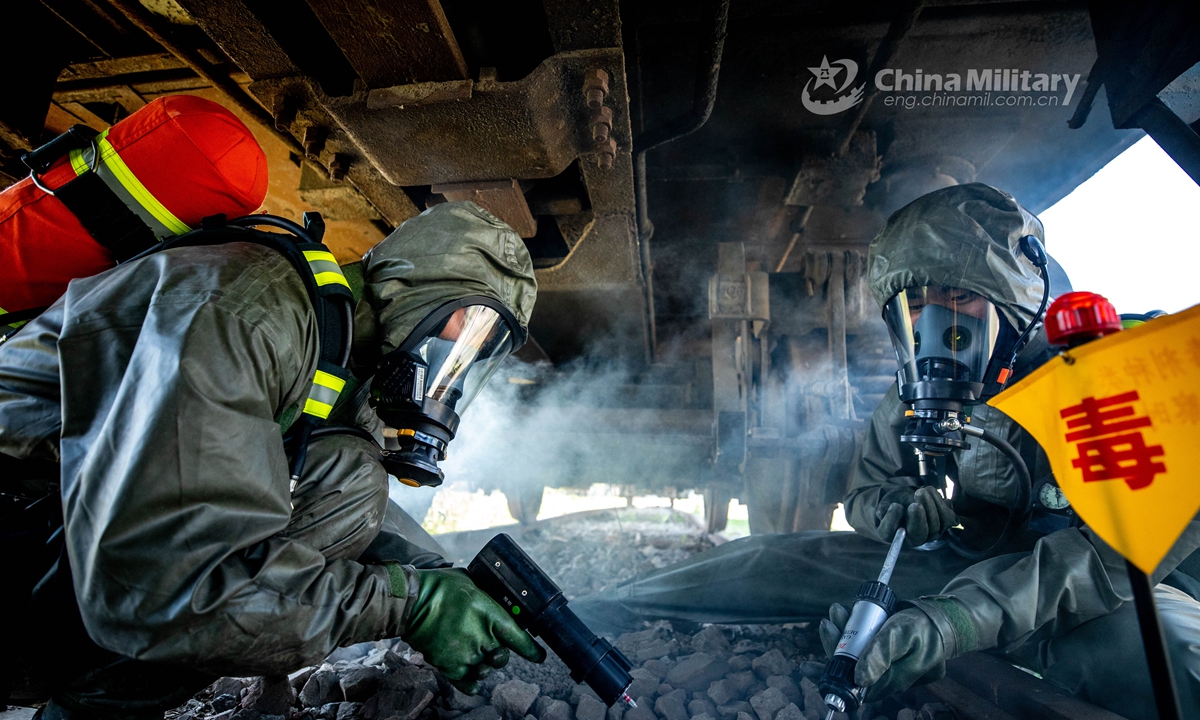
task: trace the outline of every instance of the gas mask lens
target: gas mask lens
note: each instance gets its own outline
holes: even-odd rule
[[[426,395],[461,414],[486,383],[512,348],[512,333],[503,317],[491,307],[476,305],[456,309],[415,348],[415,354],[424,361],[428,369]]]
[[[437,463],[445,459],[447,446],[457,432],[460,416],[515,345],[516,322],[508,311],[481,297],[481,304],[471,304],[469,299],[441,307],[419,324],[405,342],[381,361],[371,384],[370,401],[378,416],[389,427],[385,432],[388,442],[381,459],[385,469],[403,483],[414,486],[440,485],[445,477]]]
[[[920,286],[902,290],[884,305],[884,315],[899,364],[901,385],[920,382],[941,381],[983,383],[1000,331],[1000,321],[995,306],[980,294],[965,289],[941,286]]]

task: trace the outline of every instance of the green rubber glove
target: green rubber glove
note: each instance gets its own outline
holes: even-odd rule
[[[888,619],[864,649],[855,669],[855,683],[866,689],[865,702],[876,702],[912,686],[935,681],[945,676],[945,661],[974,649],[974,635],[964,623],[970,622],[965,612],[954,601],[947,598],[917,600],[926,610],[915,608],[902,610]],[[830,618],[822,620],[818,629],[820,638],[827,655],[831,657],[851,613],[845,607],[836,604],[830,607]],[[949,643],[928,612],[938,614],[950,629],[951,637]]]
[[[479,684],[492,670],[504,667],[509,660],[509,648],[530,661],[540,663],[546,658],[545,650],[509,616],[505,609],[476,587],[464,570],[458,568],[417,570],[419,588],[403,639],[424,656],[425,661],[437,669],[462,692],[474,695],[478,690]],[[393,587],[407,595],[407,579],[398,589],[393,574]]]
[[[906,530],[906,542],[911,546],[919,546],[937,538],[946,530],[960,524],[957,516],[945,498],[934,488],[926,486],[919,488],[906,497],[896,497],[889,503],[881,503],[877,509],[879,521],[877,527],[878,536],[889,543],[902,523]]]

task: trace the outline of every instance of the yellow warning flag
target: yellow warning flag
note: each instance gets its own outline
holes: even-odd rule
[[[1200,305],[1175,315],[1162,317],[1078,347],[1049,362],[988,402],[1028,430],[1046,451],[1059,486],[1079,516],[1110,545],[1147,574],[1152,573],[1200,508]]]

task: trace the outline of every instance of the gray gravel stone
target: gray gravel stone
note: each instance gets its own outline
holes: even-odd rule
[[[573,706],[578,706],[582,697],[587,696],[599,701],[599,697],[587,684],[578,684],[572,683],[570,689],[569,698],[568,702]]]
[[[754,709],[747,701],[736,701],[725,705],[720,705],[717,709],[721,720],[731,720],[739,717],[740,714],[746,714],[750,716],[750,720],[754,720]]]
[[[714,717],[717,715],[716,707],[714,703],[705,699],[695,699],[688,703],[687,707],[689,715],[694,719],[698,716],[702,715],[706,715]]]
[[[656,691],[658,696],[664,696],[673,692],[676,688],[672,685],[668,683],[661,683],[658,687]]]
[[[806,720],[805,715],[795,703],[790,703],[776,713],[775,720]]]
[[[726,678],[712,682],[707,691],[707,695],[718,706],[727,704],[732,701],[738,699],[739,694],[733,682]]]
[[[637,653],[635,657],[637,661],[642,662],[647,660],[671,656],[678,654],[680,648],[677,640],[673,639],[667,641],[660,640],[643,646]]]
[[[734,689],[738,697],[744,697],[747,692],[757,681],[756,675],[749,671],[742,671],[728,674],[725,679],[729,681]]]
[[[564,701],[542,696],[537,699],[533,706],[533,714],[540,720],[572,720],[573,714],[572,709],[568,703]]]
[[[643,697],[636,700],[638,707],[626,711],[623,720],[658,720],[652,708],[652,699]]]
[[[768,676],[766,683],[768,687],[775,687],[782,691],[789,702],[798,704],[803,702],[803,697],[796,685],[788,676]]]
[[[653,658],[643,662],[642,667],[651,672],[661,679],[666,677],[673,665],[658,658]]]
[[[773,720],[776,713],[788,704],[787,699],[778,688],[768,688],[750,697],[749,701],[758,716],[759,720]]]
[[[239,698],[239,699],[248,682],[240,678],[224,677],[219,679],[210,686],[213,695],[229,694]]]
[[[575,711],[577,720],[606,720],[607,708],[600,700],[584,694],[580,699]]]
[[[374,694],[362,704],[361,715],[369,720],[387,720],[392,717],[400,720],[413,720],[427,707],[434,697],[434,692],[420,685],[403,690],[384,689]]]
[[[793,663],[785,658],[781,651],[777,648],[769,651],[752,661],[753,672],[763,679],[773,675],[790,675],[794,669]]]
[[[297,693],[303,688],[308,679],[317,670],[317,666],[310,666],[294,672],[288,675],[289,682]]]
[[[478,695],[468,695],[451,686],[451,693],[446,699],[447,705],[452,709],[462,711],[469,711],[486,704],[486,699]]]
[[[460,716],[459,720],[499,720],[500,716],[495,707],[488,705],[482,705]]]
[[[644,668],[636,668],[629,672],[634,680],[627,692],[631,697],[638,698],[642,696],[654,696],[660,683],[660,678]]]
[[[824,673],[825,663],[816,661],[805,661],[800,663],[797,669],[800,675],[815,682],[818,681],[822,674]]]
[[[730,671],[729,665],[723,660],[707,653],[696,653],[680,660],[668,673],[666,681],[676,687],[683,687],[693,691],[707,688],[710,683],[723,677]]]
[[[337,712],[334,720],[358,720],[361,716],[362,704],[357,702],[344,702],[337,704]]]
[[[241,702],[243,708],[252,708],[260,714],[265,715],[285,715],[296,700],[296,694],[286,676],[281,675],[256,678],[243,694]]]
[[[917,715],[917,711],[911,708],[903,708],[897,712],[897,720],[915,720]]]
[[[727,662],[733,671],[739,671],[750,670],[752,667],[751,659],[743,655],[732,655]]]
[[[687,691],[679,689],[659,697],[655,704],[654,710],[658,715],[666,720],[690,720],[686,705]]]
[[[693,716],[692,720],[716,720],[715,715],[705,714],[701,714],[699,715]]]
[[[502,717],[513,719],[523,718],[540,693],[540,688],[535,684],[513,679],[495,687],[491,695],[491,702]]]
[[[728,639],[719,627],[711,625],[701,630],[692,637],[691,646],[691,652],[706,652],[712,654],[730,653],[732,646]]]
[[[211,706],[214,713],[220,713],[240,707],[239,698],[227,693],[218,695],[212,700]]]
[[[802,693],[804,701],[803,707],[806,711],[810,710],[814,710],[819,713],[823,713],[826,707],[822,696],[816,684],[807,678],[802,678],[800,684],[800,689]]]
[[[378,667],[367,666],[353,669],[341,674],[339,679],[339,683],[346,700],[354,702],[363,702],[378,691],[382,685],[385,677],[384,672]],[[382,664],[382,652],[380,656]]]
[[[607,709],[607,713],[606,720],[623,720],[625,712],[629,707],[623,702],[617,702]]]

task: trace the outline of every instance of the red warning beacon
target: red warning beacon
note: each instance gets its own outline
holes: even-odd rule
[[[1051,345],[1073,347],[1122,330],[1121,320],[1114,306],[1104,297],[1096,293],[1080,291],[1065,294],[1055,299],[1048,309],[1045,321],[1047,339]]]

